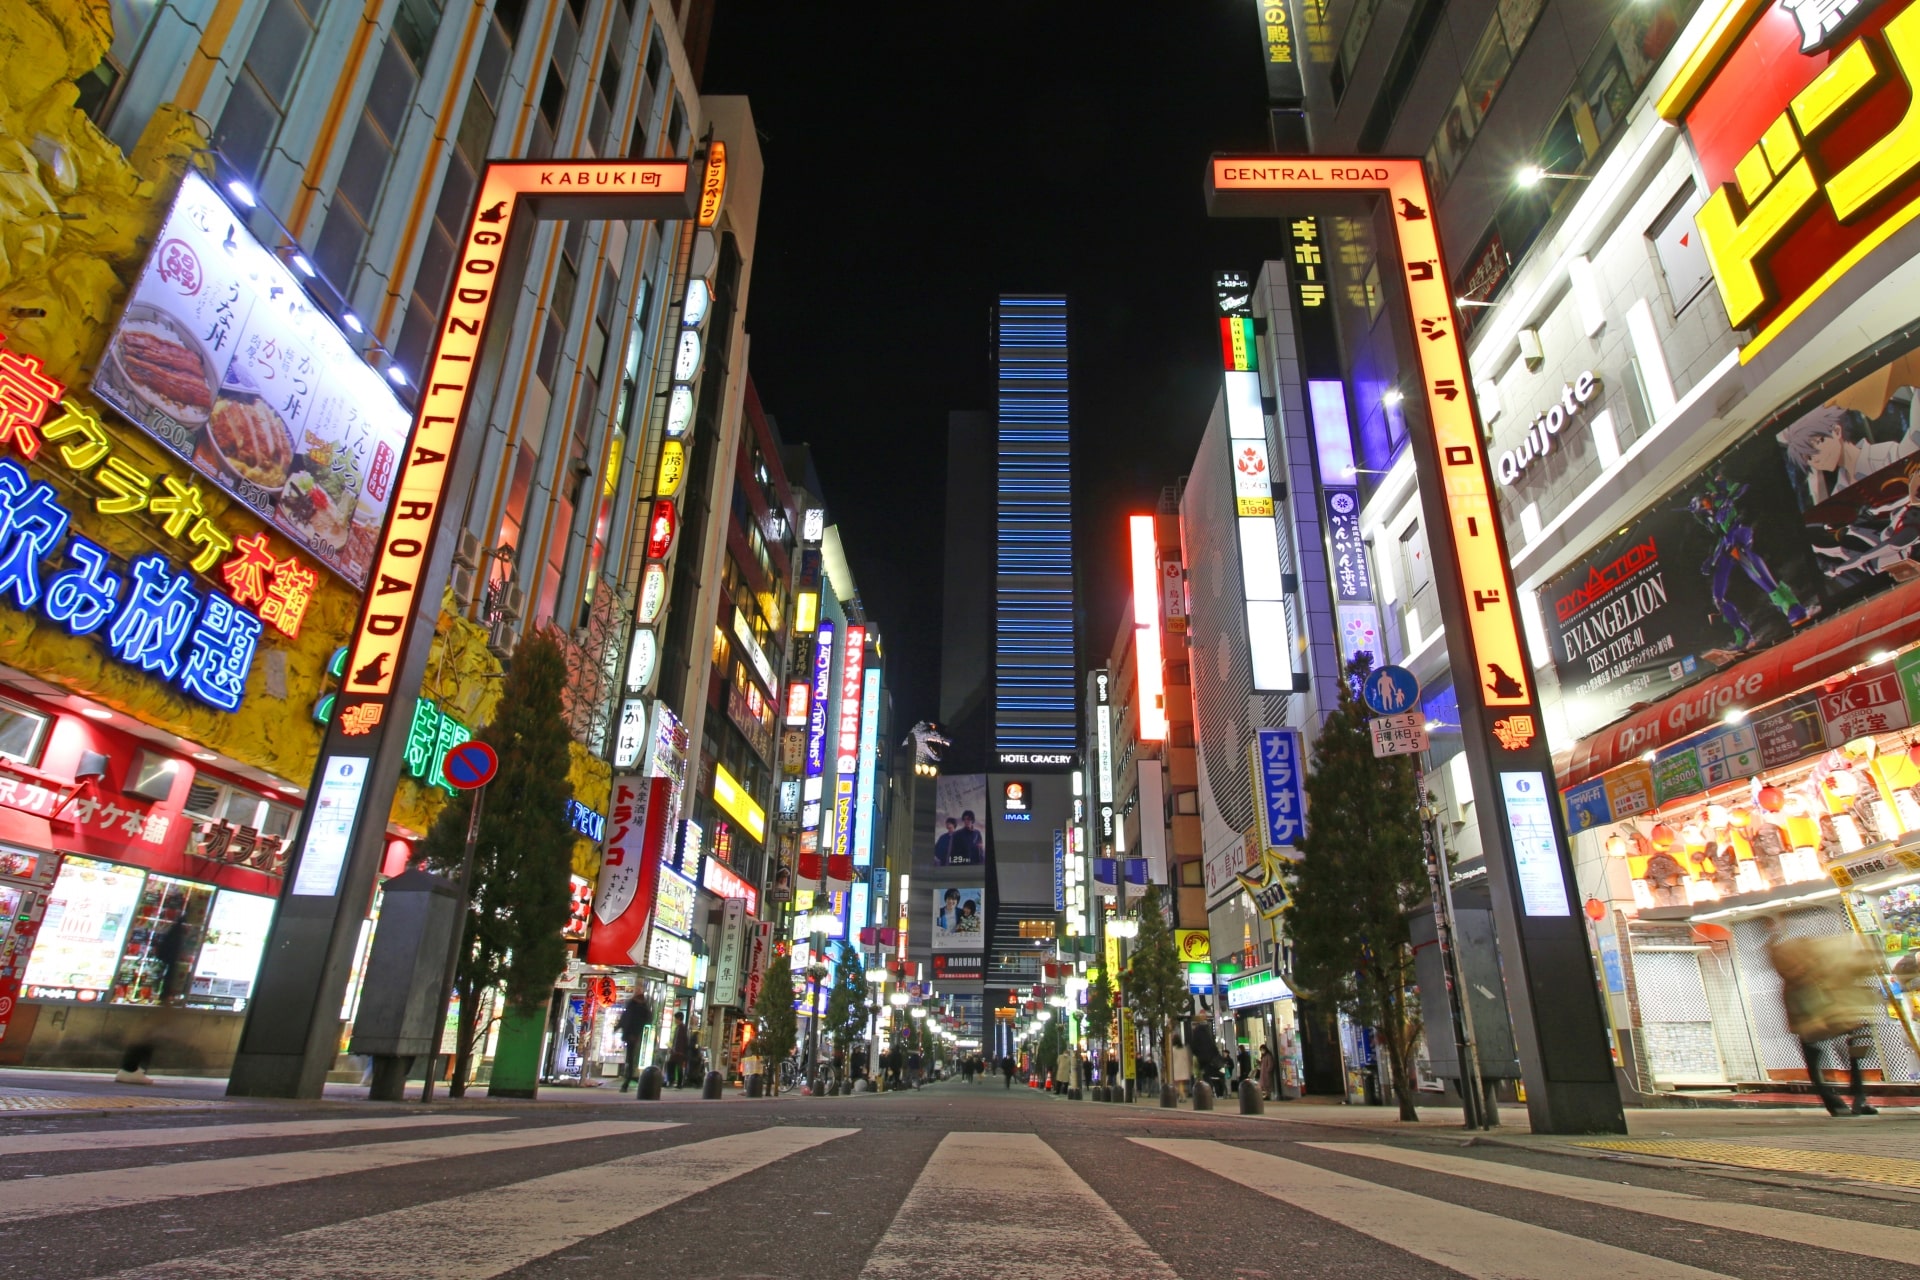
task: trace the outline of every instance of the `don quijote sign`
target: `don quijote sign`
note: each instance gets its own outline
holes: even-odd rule
[[[1601,387],[1600,379],[1592,370],[1582,372],[1574,381],[1563,385],[1558,400],[1532,420],[1518,445],[1503,452],[1498,459],[1496,472],[1502,485],[1513,486],[1532,462],[1542,459],[1552,450],[1555,439],[1598,398]]]

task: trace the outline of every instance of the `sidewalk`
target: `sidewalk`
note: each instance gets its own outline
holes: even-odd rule
[[[1669,1166],[1676,1162],[1748,1173],[1817,1179],[1835,1189],[1862,1188],[1920,1192],[1920,1106],[1879,1105],[1879,1116],[1834,1118],[1819,1106],[1627,1109],[1628,1136],[1535,1135],[1529,1131],[1525,1107],[1502,1106],[1500,1127],[1485,1132],[1464,1129],[1458,1108],[1423,1107],[1418,1122],[1401,1123],[1396,1107],[1347,1106],[1335,1103],[1291,1101],[1268,1103],[1262,1119],[1462,1142]],[[1217,1103],[1218,1113],[1238,1116],[1232,1097]]]

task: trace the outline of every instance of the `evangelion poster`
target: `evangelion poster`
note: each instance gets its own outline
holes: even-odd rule
[[[1775,515],[1793,509],[1789,482],[1776,441],[1763,434],[1727,452],[1541,590],[1539,604],[1560,684],[1570,732],[1580,737],[1617,719],[1636,705],[1651,702],[1728,665],[1750,651],[1779,642],[1827,608],[1827,587],[1800,526]]]

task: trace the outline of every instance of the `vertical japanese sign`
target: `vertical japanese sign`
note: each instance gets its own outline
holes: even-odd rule
[[[1478,814],[1509,980],[1510,1001],[1531,1119],[1538,1133],[1625,1132],[1605,1021],[1581,925],[1568,917],[1532,913],[1520,900],[1547,870],[1516,859],[1552,858],[1552,874],[1573,881],[1559,806],[1500,789],[1503,778],[1549,779],[1554,765],[1544,740],[1492,483],[1423,165],[1418,159],[1214,157],[1208,171],[1208,206],[1214,215],[1292,219],[1319,200],[1351,208],[1356,198],[1373,202],[1369,217],[1393,234],[1381,244],[1385,279],[1380,306],[1402,303],[1392,335],[1402,365],[1412,449],[1475,789],[1500,798]]]
[[[1304,88],[1299,62],[1299,50],[1294,36],[1293,23],[1286,0],[1257,0],[1260,20],[1269,100],[1278,103],[1301,103],[1304,99]]]
[[[1278,728],[1257,729],[1255,746],[1256,790],[1262,801],[1264,824],[1261,829],[1265,848],[1273,850],[1289,850],[1295,847],[1304,834],[1305,803],[1304,790],[1304,762],[1300,736],[1296,730]]]
[[[457,265],[373,552],[369,586],[350,640],[348,661],[311,786],[317,794],[342,758],[369,759],[371,766],[346,858],[331,893],[286,897],[277,912],[229,1081],[230,1094],[317,1098],[337,1053],[338,1020],[375,872],[385,849],[385,822],[402,764],[407,715],[419,686],[457,530],[441,518],[448,494],[459,493],[478,461],[465,426],[475,381],[498,344],[489,335],[497,298],[518,296],[531,226],[540,219],[683,220],[693,215],[697,174],[688,160],[605,161],[561,160],[490,162],[480,177],[476,201],[456,250]],[[309,825],[292,860],[291,879],[314,878],[304,865],[311,854],[332,855],[311,845],[316,828]]]
[[[746,935],[748,923],[745,900],[730,897],[724,901],[719,947],[712,961],[713,969],[712,1003],[718,1006],[738,1005],[743,986]]]
[[[670,779],[624,775],[613,778],[607,840],[593,906],[593,928],[586,955],[588,963],[628,967],[641,961],[644,938],[658,884],[661,852],[670,806]]]
[[[1066,843],[1065,834],[1062,829],[1055,829],[1053,833],[1053,894],[1055,911],[1064,911],[1066,907]]]
[[[816,832],[820,824],[823,793],[823,776],[826,770],[826,746],[831,693],[834,625],[822,619],[817,626],[804,767],[802,827]]]

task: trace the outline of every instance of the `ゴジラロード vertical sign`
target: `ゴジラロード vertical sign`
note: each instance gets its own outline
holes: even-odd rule
[[[309,823],[289,873],[290,889],[277,912],[229,1082],[229,1094],[317,1098],[337,1052],[338,1016],[384,840],[386,818],[404,759],[408,712],[423,672],[439,590],[452,555],[444,506],[473,468],[472,449],[462,449],[463,427],[489,342],[489,319],[501,298],[512,298],[520,286],[527,227],[541,219],[686,220],[695,216],[699,174],[694,161],[643,161],[503,161],[489,165],[458,248],[458,263],[393,487],[336,703],[311,788],[317,796],[343,760],[369,760],[345,850],[334,849],[339,833]]]
[[[1548,857],[1565,883],[1573,880],[1559,807],[1499,786],[1502,778],[1551,779],[1554,765],[1544,741],[1508,563],[1454,305],[1422,162],[1414,158],[1213,157],[1207,176],[1212,214],[1287,219],[1328,211],[1352,214],[1356,202],[1367,202],[1370,225],[1391,230],[1380,255],[1400,278],[1386,292],[1401,305],[1392,332],[1404,382],[1419,379],[1421,395],[1407,395],[1410,441],[1426,520],[1475,792],[1498,797],[1478,813],[1509,981],[1513,1019],[1532,1123],[1539,1132],[1625,1132],[1606,1028],[1583,930],[1572,918],[1538,912]]]

